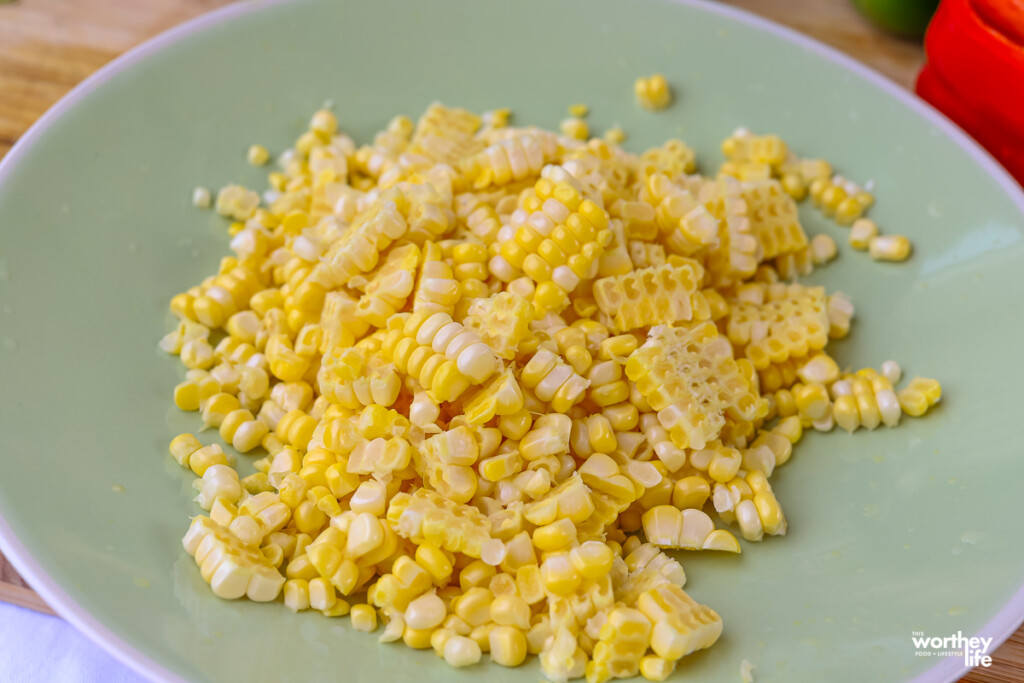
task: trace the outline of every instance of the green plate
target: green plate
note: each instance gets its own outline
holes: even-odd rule
[[[745,545],[742,556],[685,555],[689,591],[723,615],[726,632],[713,649],[685,659],[673,681],[733,681],[744,658],[756,665],[757,682],[952,680],[964,669],[963,659],[918,650],[910,638],[980,633],[1001,642],[1024,616],[1024,526],[1020,339],[1023,332],[1024,197],[1006,174],[941,116],[864,67],[790,31],[721,6],[685,2],[586,0],[492,2],[437,0],[433,2],[304,0],[234,5],[169,32],[101,70],[42,118],[0,165],[0,544],[18,568],[65,617],[130,665],[155,678],[198,681],[435,680],[537,681],[536,661],[514,671],[488,664],[455,672],[429,652],[415,652],[351,630],[347,620],[213,597],[179,543],[194,507],[190,479],[165,453],[172,435],[199,428],[196,416],[174,410],[169,391],[183,371],[155,345],[170,323],[169,297],[211,272],[228,247],[222,219],[189,206],[191,189],[239,180],[256,185],[263,173],[244,164],[244,150],[255,141],[281,151],[325,97],[334,99],[344,129],[364,141],[396,112],[416,116],[434,99],[476,110],[510,105],[519,122],[555,127],[570,103],[587,102],[595,131],[620,122],[634,151],[678,135],[695,145],[707,171],[718,165],[718,142],[738,125],[779,133],[801,153],[828,158],[849,178],[875,181],[878,203],[871,213],[885,231],[909,234],[916,248],[906,265],[879,264],[845,247],[845,231],[807,212],[808,230],[831,234],[843,245],[840,260],[811,278],[851,294],[859,308],[852,336],[835,346],[840,362],[858,367],[898,358],[908,373],[940,378],[946,397],[931,415],[872,433],[810,435],[777,478],[777,492],[791,522],[788,536]],[[655,115],[636,108],[631,90],[634,77],[663,71],[679,92],[674,108]]]

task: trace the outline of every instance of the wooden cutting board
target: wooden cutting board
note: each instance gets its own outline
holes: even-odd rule
[[[163,30],[228,2],[224,0],[79,0],[0,0],[0,158],[32,123],[72,87],[114,57]],[[910,88],[924,57],[919,45],[891,38],[873,28],[854,11],[847,0],[727,0],[731,3],[802,31],[866,63],[904,87]],[[961,683],[1024,683],[1024,627],[995,653],[993,666],[973,670]],[[54,613],[0,555],[0,600],[50,614]]]

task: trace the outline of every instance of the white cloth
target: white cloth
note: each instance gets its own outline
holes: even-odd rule
[[[0,683],[144,683],[145,679],[122,664],[62,619],[0,602]]]

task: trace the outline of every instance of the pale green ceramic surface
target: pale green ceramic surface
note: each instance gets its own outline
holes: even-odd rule
[[[311,0],[235,13],[142,59],[94,87],[9,159],[0,178],[0,513],[9,527],[4,548],[79,625],[116,635],[135,664],[196,681],[442,680],[538,680],[536,661],[516,671],[487,665],[454,672],[434,657],[353,632],[345,621],[212,597],[178,542],[193,513],[191,479],[165,453],[171,436],[198,428],[198,417],[173,410],[169,390],[183,371],[154,345],[168,327],[167,299],[212,271],[227,245],[223,221],[188,204],[193,186],[258,181],[263,173],[244,164],[246,145],[256,141],[280,151],[324,98],[334,98],[343,128],[362,141],[397,112],[417,116],[433,98],[477,110],[510,105],[519,122],[555,127],[571,102],[589,103],[593,130],[621,122],[634,151],[677,135],[696,146],[707,170],[718,164],[717,142],[738,125],[779,133],[799,151],[833,160],[849,178],[877,181],[876,219],[885,230],[909,234],[917,251],[906,266],[879,265],[845,247],[845,232],[806,210],[808,230],[832,235],[842,244],[840,260],[811,279],[850,294],[859,307],[852,337],[835,346],[840,361],[858,367],[897,358],[908,372],[941,378],[946,396],[930,416],[875,433],[811,435],[777,477],[777,492],[790,520],[790,535],[744,546],[743,556],[685,555],[689,591],[723,615],[726,633],[712,650],[686,659],[673,681],[737,681],[743,657],[757,665],[757,681],[896,681],[915,677],[940,661],[915,656],[910,634],[977,633],[1024,583],[1024,527],[1020,340],[1024,219],[1019,197],[1007,194],[972,155],[897,98],[807,47],[700,6],[604,0],[412,3]],[[632,101],[633,78],[661,70],[678,89],[678,104],[661,115],[639,111]],[[1020,600],[989,629],[1002,637],[1022,613]],[[956,661],[949,660],[928,681],[954,677]]]

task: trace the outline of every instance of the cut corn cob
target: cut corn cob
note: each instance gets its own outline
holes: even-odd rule
[[[751,225],[746,202],[742,197],[740,184],[735,180],[726,176],[713,183],[704,184],[698,198],[719,222],[718,246],[708,255],[705,266],[717,284],[726,285],[739,280],[745,280],[755,273],[757,265],[757,241],[751,231]]]
[[[476,332],[498,357],[508,360],[514,359],[519,344],[529,335],[529,325],[533,318],[533,312],[528,301],[511,292],[501,292],[484,299],[477,299],[468,307],[468,314],[462,322],[466,327]]]
[[[774,363],[781,363],[791,358],[801,358],[821,349],[827,344],[830,324],[824,288],[777,284],[748,287],[749,299],[732,302],[727,324],[727,334],[734,345],[745,349],[745,354],[759,371]]]
[[[598,280],[594,284],[594,296],[600,310],[610,316],[618,332],[625,332],[636,328],[709,317],[708,307],[698,289],[699,278],[693,267],[688,264],[674,267],[667,264],[662,266],[637,270],[627,274]]]
[[[774,258],[780,255],[797,251],[808,244],[808,239],[799,222],[796,204],[785,192],[777,180],[764,180],[744,183],[742,187],[742,195],[747,205],[751,230],[758,243],[761,258],[765,260]]]
[[[461,552],[471,557],[482,559],[492,565],[499,564],[503,558],[504,550],[500,541],[490,537],[488,519],[473,507],[457,504],[436,493],[421,488],[413,494],[399,493],[391,500],[386,517],[400,535],[417,543],[432,543],[451,552]]]
[[[263,602],[275,600],[286,580],[256,549],[244,545],[238,538],[209,518],[200,516],[194,519],[183,541],[186,552],[193,556],[202,570],[203,578],[209,583],[215,595],[227,599],[235,599],[245,596],[254,601]]]
[[[626,365],[626,374],[637,386],[652,408],[658,411],[658,418],[678,448],[702,448],[709,441],[717,437],[725,423],[726,410],[747,421],[753,420],[764,407],[756,389],[741,373],[728,342],[710,323],[701,323],[690,327],[671,328],[664,326],[653,327],[646,343],[631,354]]]

